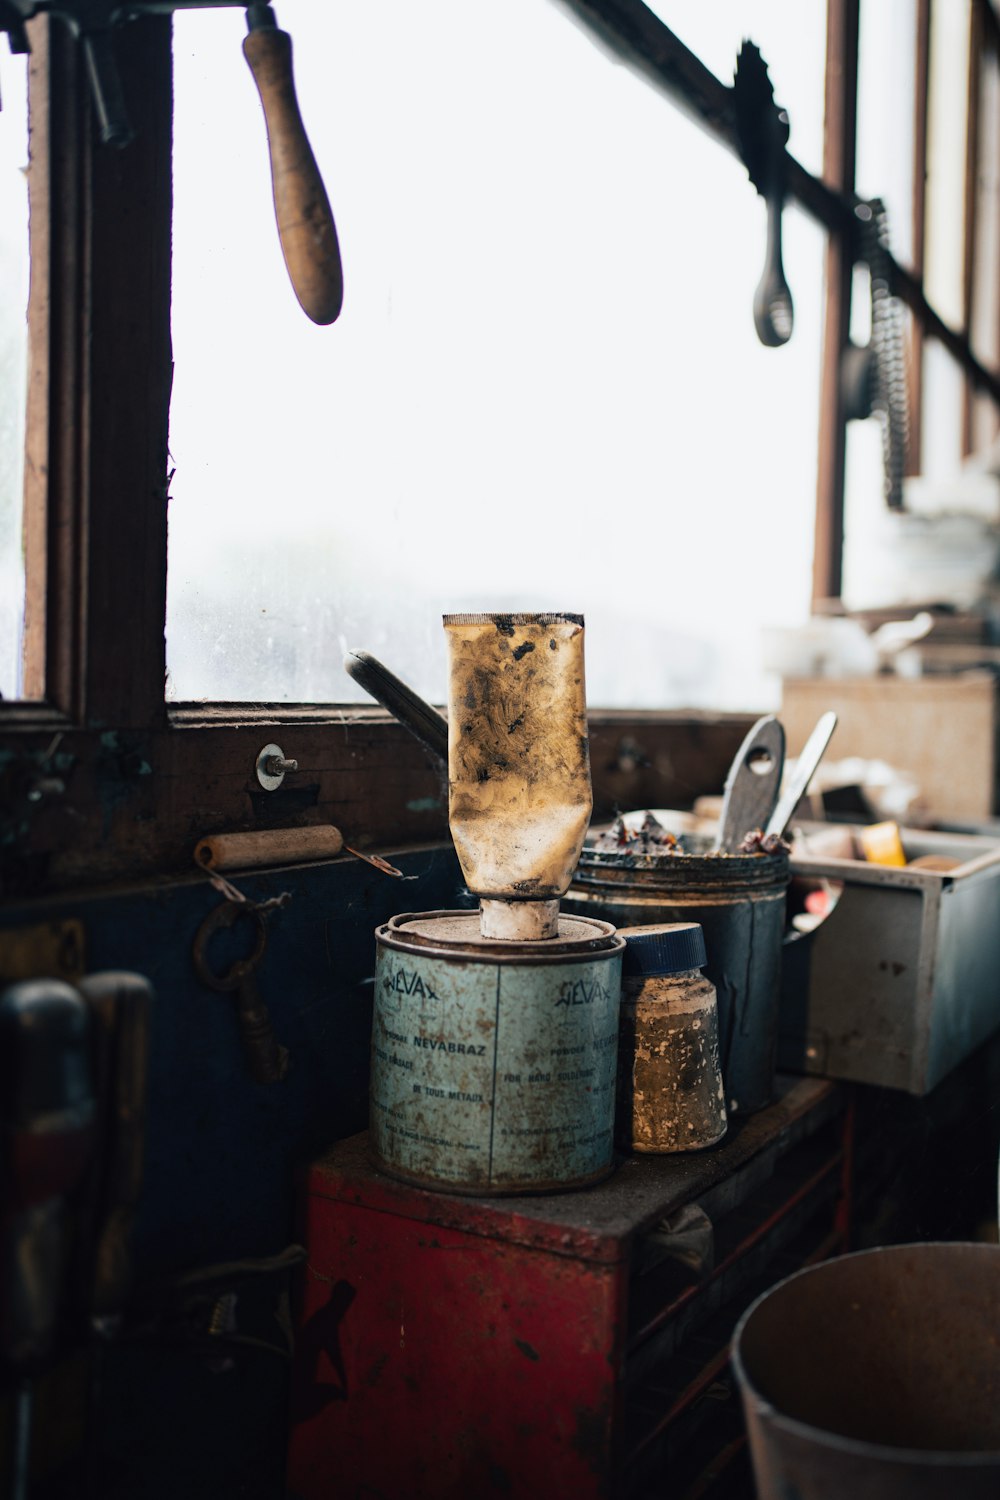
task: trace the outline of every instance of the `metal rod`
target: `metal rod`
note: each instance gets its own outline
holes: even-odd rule
[[[557,0],[576,15],[587,30],[660,89],[721,144],[738,156],[731,89],[720,81],[641,0]],[[1000,374],[986,369],[976,358],[963,335],[948,327],[927,301],[921,281],[888,255],[893,293],[905,301],[927,333],[943,344],[975,383],[1000,404]],[[850,232],[855,207],[860,200],[852,193],[840,193],[812,175],[786,149],[785,176],[788,197],[831,231]]]

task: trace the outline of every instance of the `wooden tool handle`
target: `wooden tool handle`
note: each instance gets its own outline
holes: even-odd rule
[[[268,830],[208,836],[198,841],[194,852],[196,863],[211,871],[260,868],[303,861],[329,859],[340,853],[344,847],[341,832],[333,825],[315,825],[301,828]]]
[[[343,299],[343,278],[338,238],[329,202],[301,117],[293,81],[291,36],[272,25],[251,29],[242,46],[261,98],[268,135],[275,212],[283,256],[296,297],[309,318],[317,324],[331,324],[340,313]]]

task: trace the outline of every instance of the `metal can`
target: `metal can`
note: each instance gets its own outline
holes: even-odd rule
[[[773,1098],[786,892],[789,879],[788,854],[752,855],[621,854],[585,848],[563,906],[571,911],[612,921],[621,929],[631,925],[695,922],[703,927],[708,956],[706,972],[717,994],[720,1054],[728,1114],[749,1114],[766,1106]]]
[[[742,1398],[759,1500],[843,1500],[995,1500],[1000,1491],[1000,1403],[997,1399],[997,1346],[1000,1329],[1000,1250],[995,1244],[950,1242],[893,1245],[850,1254],[800,1270],[769,1289],[746,1310],[734,1333],[732,1363]]]
[[[727,1119],[719,1056],[716,994],[713,984],[699,971],[707,964],[703,928],[693,922],[625,928],[620,932],[626,943],[620,1029],[618,1136],[621,1146],[637,1152],[665,1153],[698,1149],[715,1144],[726,1133]]]
[[[378,930],[372,1051],[370,1141],[376,1163],[391,1174],[432,1189],[480,1195],[524,1193],[576,1188],[601,1180],[612,1169],[622,942],[610,924],[590,918],[560,916],[558,938],[513,943],[481,938],[476,910],[397,915]]]

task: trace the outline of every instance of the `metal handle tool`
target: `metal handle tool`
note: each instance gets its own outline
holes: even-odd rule
[[[32,1378],[53,1352],[63,1307],[71,1237],[69,1202],[80,1186],[93,1149],[95,1109],[89,1061],[89,1017],[78,991],[57,980],[40,979],[15,983],[0,993],[0,1361],[15,1377],[5,1494],[12,1500],[27,1500],[32,1436]]]
[[[293,78],[291,37],[279,28],[268,0],[171,0],[0,0],[0,31],[8,31],[14,50],[26,51],[30,47],[24,23],[43,12],[57,16],[68,25],[83,47],[102,142],[123,148],[134,138],[113,48],[113,29],[125,21],[149,14],[166,14],[178,9],[246,5],[249,33],[242,46],[261,98],[268,135],[274,205],[282,251],[295,295],[309,318],[317,324],[331,324],[340,313],[343,300],[343,276],[337,232],[326,191],[302,121]]]
[[[248,1069],[255,1082],[265,1084],[282,1081],[287,1074],[289,1063],[288,1049],[277,1042],[266,1006],[257,987],[254,971],[264,956],[267,939],[267,928],[261,911],[249,903],[226,901],[209,913],[196,935],[193,953],[195,969],[202,982],[219,993],[237,992],[237,1017],[243,1050]],[[233,927],[243,916],[255,923],[254,947],[249,957],[237,960],[225,973],[217,973],[209,964],[207,954],[209,942],[216,932]]]
[[[149,981],[139,974],[123,971],[102,971],[82,979],[78,990],[90,1008],[95,1040],[93,1049],[96,1089],[102,1108],[102,1154],[90,1196],[90,1228],[85,1249],[85,1284],[80,1290],[95,1328],[106,1337],[115,1332],[124,1316],[133,1281],[132,1241],[143,1177],[148,1064],[153,991]]]
[[[726,780],[716,851],[722,853],[733,853],[747,833],[763,826],[771,814],[779,792],[784,760],[785,735],[783,727],[774,715],[767,715],[758,720],[744,739],[733,761]]]
[[[767,238],[764,270],[754,294],[753,305],[754,324],[759,339],[766,347],[779,347],[790,339],[793,328],[793,306],[791,293],[784,275],[782,253],[782,217],[784,196],[780,178],[776,175],[767,194]]]
[[[774,834],[783,837],[797,805],[807,790],[813,775],[823,756],[838,721],[836,712],[829,711],[821,716],[796,762],[796,769],[775,808],[767,824],[765,836]]]
[[[767,204],[767,243],[764,269],[754,295],[753,316],[758,337],[765,346],[780,347],[790,339],[793,328],[793,302],[783,271],[782,250],[782,213],[784,200],[785,148],[789,133],[788,114],[776,106],[766,64],[756,46],[748,40],[743,43],[738,57],[733,87],[734,113],[740,152],[751,181]]]
[[[446,765],[448,760],[448,721],[440,712],[431,706],[373,656],[363,651],[351,651],[345,657],[344,664],[346,672],[377,701],[391,713],[434,755]]]

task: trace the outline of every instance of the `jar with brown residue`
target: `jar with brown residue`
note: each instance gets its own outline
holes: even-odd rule
[[[620,1023],[617,1134],[623,1148],[638,1152],[665,1153],[698,1149],[716,1144],[726,1132],[727,1119],[720,1063],[716,995],[713,985],[700,971],[707,960],[702,927],[692,922],[624,928],[619,931],[626,941]]]

